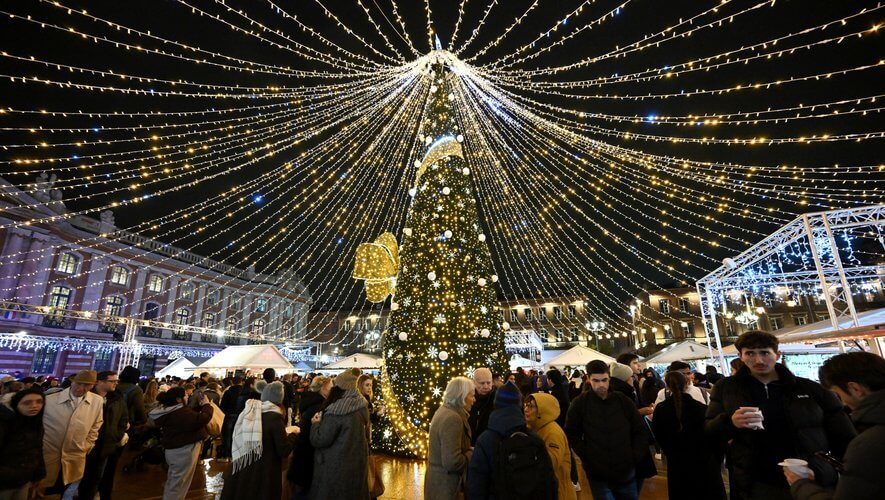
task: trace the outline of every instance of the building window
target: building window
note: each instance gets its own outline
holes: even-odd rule
[[[267,312],[268,304],[266,299],[264,299],[260,298],[256,300],[256,312],[260,313],[264,313]]]
[[[146,320],[156,320],[159,316],[159,312],[160,308],[159,304],[155,303],[147,303],[144,310],[143,319]]]
[[[215,313],[211,312],[205,312],[203,318],[203,327],[208,328],[213,328],[215,324]]]
[[[43,347],[35,350],[32,366],[31,370],[32,374],[49,374],[53,372],[56,359],[57,351],[55,348],[49,347]]]
[[[572,342],[578,342],[579,340],[578,328],[574,327],[570,328],[570,337]]]
[[[826,321],[830,319],[829,315],[827,314],[816,314],[817,321]]]
[[[549,342],[547,330],[546,328],[541,328],[537,331],[538,334],[541,338],[542,342]]]
[[[217,304],[219,301],[220,294],[218,289],[212,289],[207,293],[206,300],[207,305],[211,306]]]
[[[807,324],[807,317],[804,315],[793,315],[792,317],[795,325],[797,326],[801,326]]]
[[[659,309],[662,314],[669,314],[670,312],[670,304],[668,299],[660,299],[659,302]]]
[[[111,283],[125,286],[128,282],[129,274],[129,270],[121,266],[113,266],[111,272]]]
[[[679,301],[679,308],[682,313],[689,313],[689,300],[686,298],[680,298]]]
[[[782,328],[783,328],[783,324],[782,319],[781,317],[769,317],[769,320],[771,325],[771,329],[774,330],[778,330]]]
[[[70,253],[64,253],[60,255],[56,269],[56,271],[66,274],[74,274],[76,271],[78,259],[74,254]]]
[[[50,296],[49,306],[61,309],[65,309],[68,307],[71,297],[71,289],[64,286],[53,286]]]
[[[106,371],[111,369],[111,363],[113,356],[113,351],[109,350],[101,349],[95,352],[93,363],[93,369],[97,372]]]
[[[732,337],[736,336],[735,326],[733,322],[727,320],[725,324],[726,328],[726,332],[727,336]]]
[[[255,336],[261,336],[265,335],[265,321],[261,319],[254,320],[252,334]]]
[[[577,316],[577,307],[574,305],[569,305],[568,308],[568,318],[571,319],[575,319]]]
[[[528,308],[527,307],[524,311],[526,321],[532,321],[533,319],[533,314],[532,309]]]
[[[164,284],[164,280],[162,276],[158,275],[152,275],[150,279],[148,288],[150,292],[158,293],[162,292]]]
[[[345,320],[345,331],[349,331],[352,329],[352,325],[351,320]]]
[[[769,294],[764,294],[763,299],[763,303],[768,307],[773,307],[774,303],[774,299],[773,295]]]
[[[555,330],[555,334],[556,342],[563,342],[563,329],[561,328],[556,328]]]
[[[543,307],[539,307],[538,310],[538,317],[539,321],[543,322],[547,320],[547,316],[546,309]]]
[[[518,319],[518,311],[515,309],[511,309],[510,312],[510,321],[516,322]]]
[[[122,316],[124,302],[122,297],[116,296],[112,296],[107,298],[106,298],[104,314],[110,316]]]
[[[682,326],[683,336],[684,338],[688,338],[693,337],[693,324],[688,322],[684,322],[680,325]]]
[[[561,320],[562,318],[561,308],[557,306],[558,307],[553,307],[553,314],[555,319],[557,320]]]
[[[239,320],[235,317],[231,317],[227,319],[226,324],[226,329],[231,332],[235,332],[238,330]]]
[[[671,325],[667,324],[666,323],[663,327],[664,333],[664,338],[667,339],[673,339],[673,330]]]
[[[288,302],[285,302],[284,313],[284,317],[287,318],[292,318],[293,314],[293,308],[292,303]]]
[[[188,324],[190,312],[187,308],[181,308],[176,311],[175,316],[175,324],[184,326]]]
[[[181,283],[179,287],[180,297],[182,299],[188,299],[192,298],[194,291],[194,286],[192,282],[186,281]]]

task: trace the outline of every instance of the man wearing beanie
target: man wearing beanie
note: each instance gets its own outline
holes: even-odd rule
[[[282,465],[292,451],[297,437],[297,427],[286,429],[282,404],[284,393],[284,388],[281,382],[266,383],[263,379],[260,400],[247,400],[245,410],[239,415],[234,429],[232,450],[233,462],[231,477],[225,480],[221,500],[248,498],[280,498],[282,494]],[[287,430],[296,431],[287,435]]]
[[[550,459],[543,440],[527,428],[522,408],[522,394],[512,382],[508,382],[495,392],[494,409],[489,416],[488,427],[476,440],[476,446],[470,461],[468,472],[467,499],[512,498],[517,491],[524,498],[556,499],[556,483]],[[504,485],[495,478],[505,475],[505,472],[496,470],[501,462],[497,456],[499,446],[507,448],[511,455],[535,455],[536,468],[518,477],[511,477],[510,485]],[[501,491],[508,486],[517,488],[513,491]]]

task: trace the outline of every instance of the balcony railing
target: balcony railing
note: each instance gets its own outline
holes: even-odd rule
[[[42,325],[48,327],[52,328],[67,329],[71,330],[75,329],[76,323],[76,319],[57,314],[47,314],[43,316]]]

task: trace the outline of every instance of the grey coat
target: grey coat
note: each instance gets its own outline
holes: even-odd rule
[[[431,421],[429,436],[428,457],[428,463],[424,486],[424,496],[426,500],[450,500],[456,498],[461,490],[465,474],[472,455],[471,444],[471,432],[466,411],[462,409],[456,409],[443,405],[436,412]]]
[[[314,468],[310,491],[310,500],[369,500],[368,473],[368,431],[369,417],[366,400],[355,390],[348,390],[341,398],[330,405],[322,412],[321,422],[312,425],[310,431],[310,441],[314,448]]]

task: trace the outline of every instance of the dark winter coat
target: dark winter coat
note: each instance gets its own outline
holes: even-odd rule
[[[493,388],[487,395],[482,396],[477,393],[475,395],[476,400],[471,409],[468,416],[468,420],[472,434],[472,445],[475,445],[479,435],[488,427],[489,418],[493,410],[495,396],[497,388]]]
[[[243,387],[242,385],[231,385],[224,393],[219,404],[219,406],[226,416],[236,416],[239,414],[238,407],[238,400]]]
[[[237,404],[235,412],[238,416],[245,408],[246,402],[251,399],[260,399],[261,393],[257,391],[252,388],[243,387],[237,398]]]
[[[497,445],[505,437],[517,431],[527,432],[525,417],[520,408],[516,406],[509,406],[493,411],[489,418],[488,427],[477,440],[469,465],[467,477],[467,499],[493,499],[494,478],[493,474],[497,456]]]
[[[168,450],[203,441],[208,437],[207,424],[212,419],[213,409],[211,405],[207,404],[202,406],[199,411],[180,405],[169,407],[160,407],[150,412],[149,416],[162,431],[161,445]]]
[[[640,387],[640,399],[644,408],[654,403],[660,390],[664,388],[664,384],[657,372],[652,370],[653,376],[652,378],[645,378]]]
[[[721,461],[717,447],[706,438],[704,432],[706,406],[685,393],[681,399],[682,409],[681,421],[677,416],[675,399],[671,397],[655,407],[653,425],[654,433],[667,459],[667,485],[669,498],[676,499],[693,497],[713,500],[726,498],[720,468]]]
[[[648,432],[633,402],[621,393],[609,392],[608,397],[603,400],[591,389],[573,401],[568,411],[565,430],[570,446],[580,458],[588,478],[614,482],[626,482],[635,476],[637,466],[648,453]]]
[[[859,500],[863,498],[885,498],[885,471],[882,461],[885,456],[885,390],[880,390],[864,398],[852,415],[852,420],[861,433],[851,441],[846,451],[843,462],[844,470],[839,479],[835,491],[827,490],[815,482],[808,480],[799,480],[791,486],[793,498],[797,500]]]
[[[262,457],[235,474],[225,478],[223,490],[221,496],[222,500],[255,499],[280,499],[282,492],[282,464],[291,452],[297,438],[295,434],[286,436],[285,425],[282,414],[275,412],[263,412],[262,417]]]
[[[309,438],[311,431],[311,419],[321,408],[325,399],[317,392],[304,392],[299,402],[300,419],[299,424],[302,438],[297,441],[287,473],[287,479],[294,484],[306,490],[310,490],[313,473],[314,463],[314,449]]]
[[[93,452],[98,453],[100,457],[107,457],[115,452],[127,429],[129,421],[127,405],[122,396],[116,391],[109,391],[105,397],[103,413],[103,423],[96,441]]]
[[[369,500],[368,473],[368,429],[369,417],[365,399],[354,388],[345,392],[341,398],[330,405],[322,412],[322,421],[311,426],[310,439],[314,449],[314,468],[310,494],[310,500]]]
[[[557,424],[561,427],[564,427],[565,423],[567,410],[570,405],[569,390],[569,386],[564,380],[563,382],[552,386],[551,395],[555,397],[561,410],[558,417],[556,419]]]
[[[126,404],[128,413],[128,421],[133,426],[141,425],[147,423],[147,414],[144,403],[144,393],[141,387],[133,383],[127,383],[121,382],[115,391],[121,395]]]
[[[26,417],[5,405],[0,405],[0,490],[19,488],[27,483],[38,481],[43,478],[46,474],[43,452],[43,433],[42,412],[34,417]]]
[[[732,479],[740,491],[750,491],[755,481],[786,490],[788,486],[779,463],[785,458],[800,458],[808,461],[818,480],[827,485],[835,484],[836,472],[824,461],[814,456],[817,451],[830,451],[841,458],[856,432],[837,397],[816,382],[795,376],[783,365],[775,364],[779,379],[766,386],[751,375],[749,368],[745,366],[734,376],[722,380],[714,387],[706,415],[706,435],[722,444],[731,439],[730,455],[734,473]],[[763,414],[764,430],[736,429],[731,420],[732,414],[740,407],[759,407]]]

